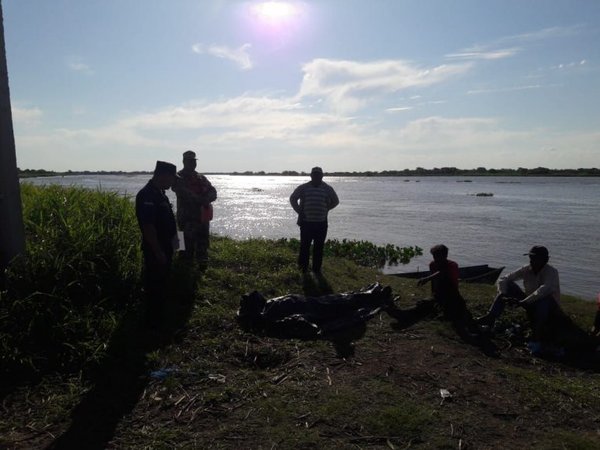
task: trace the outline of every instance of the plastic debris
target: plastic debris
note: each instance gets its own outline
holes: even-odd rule
[[[442,389],[444,388],[440,389],[440,395],[442,398],[443,399],[447,399],[452,398],[452,394],[446,389]]]
[[[208,379],[215,381],[216,381],[219,383],[225,383],[226,381],[226,376],[221,374],[208,374]]]
[[[174,367],[170,367],[172,368],[163,368],[153,371],[150,373],[150,377],[154,379],[161,380],[165,379],[169,374],[175,373],[179,370],[178,369]]]

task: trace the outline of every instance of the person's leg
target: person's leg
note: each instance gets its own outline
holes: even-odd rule
[[[201,223],[197,225],[197,229],[196,236],[197,240],[196,257],[200,262],[206,262],[208,259],[209,237],[210,233],[210,223],[208,222],[206,223]]]
[[[530,306],[526,306],[525,308],[531,324],[532,330],[532,340],[536,342],[542,342],[545,337],[545,333],[549,320],[551,314],[557,306],[555,301],[552,297],[548,296],[540,299]]]
[[[197,240],[195,227],[193,222],[186,222],[184,225],[183,230],[185,250],[184,253],[185,258],[191,261],[194,257],[196,250],[197,244]]]
[[[163,311],[165,302],[166,290],[170,268],[170,259],[167,263],[160,266],[150,252],[144,253],[144,266],[143,281],[146,304],[146,322],[149,327],[154,328],[158,327]]]
[[[309,256],[309,252],[312,239],[311,232],[309,224],[305,222],[300,227],[300,247],[298,259],[298,265],[300,269],[304,272],[308,271]]]
[[[315,224],[314,235],[313,260],[312,269],[317,274],[321,272],[324,246],[327,235],[328,226],[327,222],[324,222]]]
[[[503,288],[499,291],[491,305],[489,312],[484,316],[476,320],[479,324],[492,326],[500,315],[503,313],[507,302],[506,298],[514,298],[518,300],[524,299],[525,295],[521,288],[513,281],[505,282]]]

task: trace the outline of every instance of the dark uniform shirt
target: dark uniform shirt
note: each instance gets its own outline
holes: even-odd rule
[[[152,182],[148,182],[145,187],[140,190],[136,197],[136,216],[141,229],[143,225],[147,224],[154,225],[157,233],[157,238],[160,246],[164,253],[169,257],[173,254],[173,246],[172,241],[176,233],[176,223],[171,204],[163,191],[152,184]],[[142,248],[146,256],[149,252],[150,248],[143,238],[142,240]]]

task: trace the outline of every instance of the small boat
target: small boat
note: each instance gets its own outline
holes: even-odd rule
[[[459,280],[468,283],[473,283],[494,284],[505,267],[496,268],[490,267],[486,264],[484,265],[468,266],[459,268]],[[389,274],[390,275],[405,278],[420,279],[428,276],[432,273],[429,271],[419,271],[417,272],[412,272]]]

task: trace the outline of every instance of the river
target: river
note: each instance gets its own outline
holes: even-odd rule
[[[392,243],[400,246],[417,245],[424,249],[424,255],[414,259],[406,266],[386,268],[386,272],[418,270],[426,270],[430,257],[428,250],[433,244],[444,243],[450,248],[450,258],[462,265],[488,264],[495,267],[506,266],[505,273],[527,263],[529,258],[522,255],[534,244],[546,245],[550,253],[550,262],[559,270],[562,292],[593,300],[600,290],[599,269],[600,178],[544,177],[326,177],[325,181],[334,187],[340,199],[339,207],[330,212],[329,238],[368,240],[377,244]],[[295,214],[289,205],[288,196],[298,184],[308,181],[308,177],[212,175],[208,177],[218,191],[218,200],[214,203],[215,217],[212,226],[212,233],[238,238],[263,237],[268,238],[299,237]],[[114,191],[133,197],[150,176],[75,175],[62,177],[32,178],[24,181],[39,184],[75,185]],[[493,194],[488,196],[477,196],[478,193]]]

